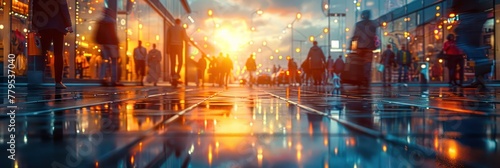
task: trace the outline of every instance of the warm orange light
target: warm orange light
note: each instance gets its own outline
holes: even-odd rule
[[[448,153],[451,159],[456,159],[458,154],[456,147],[451,147],[448,149]]]
[[[262,10],[258,10],[257,13],[258,15],[262,15],[263,13],[263,11]]]
[[[324,33],[328,33],[329,31],[329,29],[328,28],[324,28],[323,31]]]
[[[457,15],[454,13],[450,13],[449,16],[451,18],[453,18]]]
[[[208,15],[211,16],[213,15],[213,11],[212,10],[208,10]]]
[[[302,16],[301,13],[297,13],[296,16],[297,19],[301,19]]]
[[[386,27],[384,26],[387,26],[387,24],[388,23],[384,22],[383,21],[382,26]]]
[[[212,147],[210,144],[208,152],[208,160],[210,166],[212,163],[213,156],[212,151]]]
[[[310,42],[312,42],[316,39],[315,38],[314,36],[310,36],[309,39]]]

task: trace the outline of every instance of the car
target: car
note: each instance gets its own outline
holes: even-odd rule
[[[289,84],[290,72],[289,70],[280,70],[280,71],[274,74],[273,75],[273,82],[278,85],[283,84]],[[296,79],[295,83],[300,83],[300,77],[301,71],[298,70],[294,73],[296,73]]]
[[[256,84],[261,85],[271,85],[272,83],[271,75],[270,75],[266,73],[261,73],[257,75]]]

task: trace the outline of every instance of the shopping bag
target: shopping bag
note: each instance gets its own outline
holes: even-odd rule
[[[40,38],[36,32],[29,32],[28,35],[28,56],[41,56],[42,54],[41,43]]]
[[[379,72],[383,72],[384,70],[384,65],[382,64],[377,64],[377,69]]]

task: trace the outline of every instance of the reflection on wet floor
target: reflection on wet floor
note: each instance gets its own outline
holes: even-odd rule
[[[19,99],[19,116],[16,120],[17,161],[13,163],[20,167],[38,167],[44,165],[55,167],[438,167],[453,167],[459,165],[481,167],[499,164],[494,158],[499,158],[497,123],[499,124],[496,93],[483,97],[477,97],[467,90],[452,92],[439,88],[374,88],[363,90],[347,88],[338,93],[332,94],[328,87],[248,88],[243,87],[215,88],[189,88],[145,87],[147,88],[77,89],[60,92],[43,90],[22,95]],[[0,133],[4,138],[0,139],[0,146],[7,148],[8,132],[3,128]],[[354,125],[373,130],[377,136],[349,126]],[[0,127],[6,128],[9,123],[7,116],[1,116]],[[8,163],[7,158],[0,158],[0,163]],[[346,125],[336,120],[345,121],[351,125]]]

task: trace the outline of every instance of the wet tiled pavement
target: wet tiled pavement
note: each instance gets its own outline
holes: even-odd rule
[[[166,167],[287,167],[469,167],[494,167],[500,164],[499,131],[496,126],[500,123],[498,106],[500,102],[496,88],[486,95],[477,95],[473,89],[453,89],[438,86],[418,87],[373,87],[367,90],[348,86],[342,90],[333,92],[331,87],[257,87],[231,86],[227,88],[213,87],[185,87],[181,88],[163,87],[111,87],[81,86],[59,91],[49,88],[34,90],[16,87],[15,150],[16,161],[8,160],[9,136],[8,127],[10,120],[7,95],[2,93],[3,101],[0,117],[1,150],[0,167]]]

